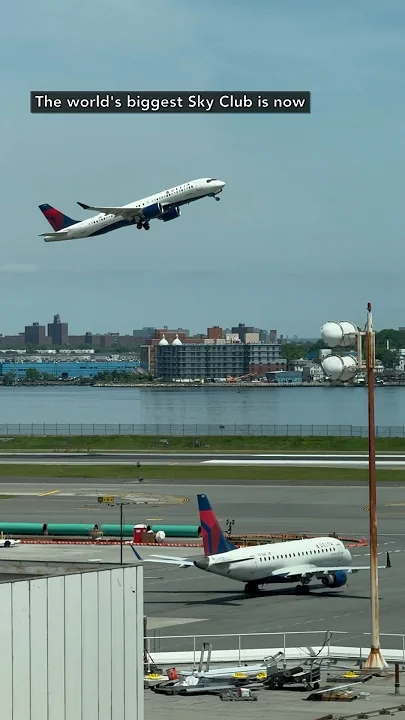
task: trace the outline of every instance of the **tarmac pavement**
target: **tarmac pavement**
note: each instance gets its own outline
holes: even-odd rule
[[[352,486],[282,487],[257,485],[213,485],[208,488],[171,483],[170,498],[177,498],[179,502],[161,502],[168,494],[168,484],[155,483],[142,487],[116,481],[80,482],[54,481],[50,484],[32,479],[21,484],[2,483],[1,493],[18,492],[19,497],[0,500],[0,521],[119,523],[119,507],[98,505],[96,494],[114,495],[117,500],[126,498],[129,504],[124,506],[125,523],[199,524],[195,493],[206,490],[223,528],[229,519],[234,519],[233,532],[295,532],[325,534],[332,532],[360,537],[368,535],[367,487]],[[294,645],[322,644],[326,631],[347,632],[346,636],[336,635],[331,644],[367,646],[370,621],[369,572],[365,571],[351,576],[347,587],[328,591],[316,586],[310,596],[295,596],[294,586],[272,586],[258,597],[245,597],[242,584],[203,572],[194,567],[187,569],[145,562],[144,601],[154,650],[184,650],[214,635],[242,633],[278,633],[268,640],[269,646],[279,645],[283,631],[298,633],[287,641]],[[386,551],[390,550],[392,568],[380,571],[380,609],[382,633],[405,634],[403,594],[405,589],[405,488],[388,487],[384,484],[378,489],[380,564],[385,564]],[[60,547],[23,545],[7,550],[0,550],[0,561],[5,558],[67,559],[118,562],[119,547],[73,545]],[[195,556],[203,552],[197,548],[144,548],[137,548],[145,560],[156,552],[171,555]],[[369,551],[367,547],[350,549],[358,564],[369,564]],[[237,638],[212,638],[214,649],[237,647]],[[136,505],[136,493],[151,492],[158,504]],[[382,638],[382,647],[402,648],[402,638]],[[263,647],[263,637],[242,638],[244,646]],[[124,546],[124,562],[133,562],[134,557],[130,547]],[[178,635],[202,635],[196,641]],[[163,635],[177,636],[166,640]]]

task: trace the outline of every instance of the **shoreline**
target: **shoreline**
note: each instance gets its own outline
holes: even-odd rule
[[[50,382],[20,382],[14,385],[4,385],[0,384],[0,389],[5,388],[34,387],[32,388],[45,387],[62,387],[87,388],[131,388],[169,390],[206,389],[211,389],[220,390],[263,389],[272,390],[282,388],[327,388],[331,389],[342,388],[363,388],[368,386],[360,384],[341,384],[319,383],[279,383],[281,384],[263,382],[251,383],[158,383],[83,383],[72,381],[52,381]],[[405,384],[401,384],[393,382],[386,382],[383,384],[378,384],[374,387],[393,387],[404,388]]]

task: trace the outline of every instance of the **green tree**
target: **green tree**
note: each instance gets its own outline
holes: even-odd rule
[[[40,382],[41,378],[41,373],[35,368],[28,368],[26,371],[25,376],[25,380],[30,383]]]

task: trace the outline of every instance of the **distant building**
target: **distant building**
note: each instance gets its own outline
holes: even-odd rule
[[[276,345],[271,347],[265,344],[249,345],[238,343],[192,343],[178,344],[177,338],[171,343],[163,336],[159,344],[155,349],[155,361],[153,374],[158,378],[166,381],[177,380],[188,380],[197,379],[206,381],[213,380],[224,380],[228,377],[243,377],[251,373],[261,376],[265,376],[267,370],[281,369],[286,366],[286,361],[280,357],[280,347]],[[141,349],[141,365],[143,368],[146,359]]]
[[[30,326],[25,326],[24,336],[24,340],[25,344],[40,345],[45,345],[46,343],[45,326],[39,325],[39,322],[35,322]]]
[[[207,330],[207,338],[211,340],[215,340],[222,339],[223,337],[223,329],[218,326],[214,326],[212,327],[208,327]]]
[[[48,324],[48,335],[51,339],[52,344],[61,346],[68,344],[68,323],[62,323],[59,314],[54,315],[53,322]]]
[[[41,362],[8,362],[0,363],[0,376],[12,373],[17,379],[25,377],[27,370],[36,370],[42,374],[48,374],[61,379],[70,379],[84,377],[93,377],[101,373],[120,372],[130,372],[139,369],[139,361],[127,362],[85,362],[81,361],[75,362],[51,362],[46,360]]]
[[[277,372],[270,372],[265,374],[269,383],[278,384],[301,384],[303,379],[303,373],[299,371],[281,371]]]

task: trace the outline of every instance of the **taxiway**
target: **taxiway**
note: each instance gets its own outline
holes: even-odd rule
[[[257,485],[211,485],[205,488],[172,483],[170,489],[171,503],[163,499],[169,497],[167,484],[149,483],[148,488],[118,481],[53,481],[52,485],[33,479],[26,482],[2,484],[0,491],[3,497],[18,492],[18,496],[0,499],[0,521],[67,522],[119,522],[119,507],[98,505],[96,496],[100,494],[113,495],[117,501],[129,503],[124,508],[125,522],[198,524],[195,492],[206,490],[223,528],[229,519],[234,520],[233,532],[293,532],[368,536],[367,487],[326,485],[314,487],[282,487]],[[240,633],[278,633],[277,637],[268,635],[268,646],[278,645],[283,631],[297,632],[289,642],[295,645],[322,644],[326,632],[340,633],[338,645],[366,644],[370,621],[369,575],[367,571],[349,577],[348,587],[328,591],[315,587],[310,596],[295,596],[293,586],[273,586],[258,597],[246,597],[241,584],[199,571],[195,568],[184,569],[145,562],[145,613],[148,617],[151,650],[176,650],[199,647],[203,639],[212,638],[214,649],[234,648],[237,638],[212,636]],[[381,633],[404,634],[403,611],[403,580],[405,572],[405,489],[383,486],[378,488],[379,550],[384,565],[386,550],[390,551],[392,568],[380,571],[380,599]],[[8,550],[0,550],[0,563],[4,558],[61,559],[119,562],[120,546],[84,545],[58,546],[22,545]],[[138,547],[144,561],[155,552],[191,557],[202,553],[201,548],[154,548]],[[358,564],[369,564],[368,547],[350,549]],[[382,647],[402,647],[402,637],[383,638]],[[263,637],[242,637],[245,646],[263,646]],[[133,562],[134,556],[129,546],[124,546],[124,562]],[[145,504],[145,493],[151,493],[151,503]],[[136,503],[142,495],[142,504]]]

